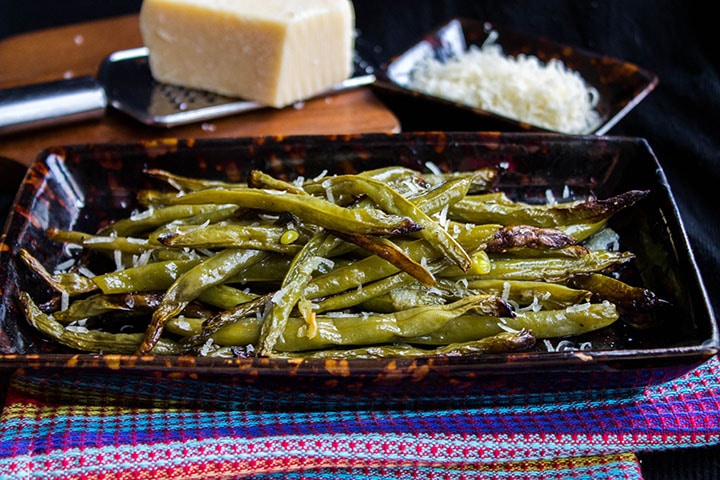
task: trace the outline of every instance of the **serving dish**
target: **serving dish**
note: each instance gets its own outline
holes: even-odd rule
[[[544,63],[552,59],[560,59],[567,68],[580,74],[587,84],[597,90],[599,97],[595,109],[599,115],[599,121],[586,131],[573,133],[605,135],[655,88],[659,80],[654,73],[629,62],[551,41],[545,38],[537,37],[487,22],[463,18],[453,18],[425,35],[416,43],[404,51],[393,55],[391,59],[378,68],[374,87],[379,96],[396,109],[413,113],[408,118],[423,118],[427,124],[433,118],[451,119],[459,130],[545,131],[549,130],[477,108],[418,91],[409,85],[413,72],[427,57],[443,61],[466,51],[471,46],[481,46],[492,35],[495,43],[501,47],[504,55],[515,57],[521,54],[534,56]]]
[[[31,165],[18,193],[0,244],[0,367],[4,372],[33,378],[37,396],[83,391],[80,385],[91,386],[96,398],[225,406],[268,399],[307,406],[336,402],[429,405],[490,393],[639,387],[672,378],[699,364],[717,352],[719,341],[717,325],[670,189],[662,169],[646,140],[636,138],[522,133],[427,133],[237,138],[50,147]],[[29,326],[18,304],[18,293],[25,290],[38,299],[50,294],[16,254],[22,248],[30,250],[42,264],[50,266],[63,262],[64,248],[44,236],[49,227],[93,232],[103,222],[126,216],[137,207],[136,191],[159,185],[142,172],[148,168],[164,169],[180,175],[239,181],[253,168],[287,179],[301,175],[309,179],[325,171],[350,173],[394,164],[425,170],[428,161],[446,171],[462,171],[490,165],[504,166],[497,186],[515,198],[535,201],[553,191],[557,198],[568,189],[579,198],[591,192],[601,198],[632,189],[651,190],[647,197],[613,217],[612,226],[620,235],[622,247],[636,253],[636,280],[673,305],[652,314],[641,330],[621,322],[576,340],[593,342],[591,351],[549,351],[541,345],[527,352],[478,356],[333,361],[263,358],[174,357],[88,354],[70,351],[48,341]]]

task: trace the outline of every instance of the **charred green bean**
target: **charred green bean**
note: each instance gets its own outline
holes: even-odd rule
[[[471,172],[443,173],[433,165],[429,174],[396,165],[355,174],[321,175],[311,179],[280,179],[259,171],[250,171],[245,181],[196,179],[153,168],[145,173],[165,183],[167,190],[141,190],[137,202],[146,207],[92,232],[48,230],[47,237],[69,246],[61,263],[48,269],[25,251],[18,252],[25,265],[50,288],[39,308],[26,292],[20,299],[31,326],[61,344],[80,351],[145,355],[228,355],[243,350],[243,355],[328,358],[414,357],[424,355],[478,355],[488,352],[530,348],[537,339],[573,337],[611,325],[628,312],[644,312],[667,304],[646,288],[632,287],[610,276],[633,262],[633,253],[621,250],[617,236],[609,227],[613,214],[638,202],[649,192],[632,190],[609,198],[533,204],[515,200],[502,191],[491,191],[500,173],[496,167]],[[112,333],[117,317],[145,333]]]

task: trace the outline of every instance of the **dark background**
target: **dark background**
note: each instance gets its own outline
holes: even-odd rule
[[[436,1],[406,0],[355,0],[356,22],[362,41],[373,46],[374,61],[381,62],[418,40],[421,34],[455,16],[477,18],[634,63],[656,73],[661,81],[655,90],[609,133],[646,138],[661,162],[674,192],[707,287],[716,309],[720,295],[720,263],[717,201],[720,188],[720,107],[719,48],[715,30],[717,23],[706,2],[673,0],[542,1],[536,2],[517,0]],[[139,11],[141,0],[0,0],[0,38],[27,31],[95,18]],[[662,454],[640,455],[645,479],[716,479],[720,477],[720,447]],[[404,131],[463,129],[445,118],[396,112]],[[6,188],[0,195],[0,219],[5,218],[14,190]]]

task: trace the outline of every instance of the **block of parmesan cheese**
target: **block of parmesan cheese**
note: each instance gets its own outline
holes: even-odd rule
[[[279,108],[319,94],[352,75],[355,19],[352,2],[348,0],[144,0],[140,12],[140,29],[144,44],[149,50],[149,62],[152,75],[159,82],[194,88],[259,102]]]

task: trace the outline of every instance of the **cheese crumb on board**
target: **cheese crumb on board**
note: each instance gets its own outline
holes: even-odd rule
[[[349,77],[353,70],[355,16],[352,1],[346,0],[144,0],[140,13],[140,29],[144,44],[149,49],[149,64],[153,77],[160,82],[208,91],[253,101],[279,108],[319,94]]]
[[[588,133],[600,123],[600,116],[595,109],[599,95],[597,90],[587,85],[579,73],[569,69],[558,59],[552,59],[546,64],[533,55],[505,56],[499,44],[490,42],[480,47],[472,45],[465,51],[443,62],[434,58],[428,58],[420,62],[410,77],[408,88],[477,108],[546,129],[564,133]]]

